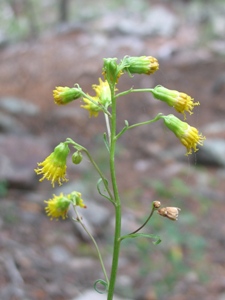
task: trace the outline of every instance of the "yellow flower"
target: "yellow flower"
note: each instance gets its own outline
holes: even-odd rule
[[[77,88],[62,87],[60,86],[58,87],[56,87],[54,91],[53,89],[53,95],[55,103],[55,104],[60,105],[64,105],[70,102],[79,98],[80,98],[81,94],[81,89]]]
[[[83,98],[83,100],[86,104],[85,105],[81,105],[81,107],[89,111],[89,116],[92,117],[92,116],[97,117],[99,112],[100,111],[102,110],[101,106],[99,104],[98,99],[99,101],[98,97],[92,97],[88,96],[93,100],[91,101],[87,98]]]
[[[122,63],[124,63],[125,67],[124,70],[131,74],[145,74],[149,75],[152,74],[159,69],[159,64],[157,59],[151,56],[132,57],[126,56],[125,56]]]
[[[174,107],[177,112],[184,114],[184,118],[186,119],[185,111],[189,112],[190,114],[194,113],[191,111],[195,108],[193,107],[201,104],[197,102],[194,103],[194,99],[192,98],[188,95],[182,92],[179,92],[175,90],[170,90],[162,86],[158,85],[154,89],[150,90],[155,98],[160,100],[166,102],[169,106]]]
[[[190,126],[187,122],[183,122],[173,115],[172,114],[170,115],[160,117],[165,120],[164,121],[165,125],[178,137],[182,144],[186,147],[187,151],[186,155],[191,154],[194,149],[194,152],[198,151],[197,145],[203,145],[203,141],[206,139],[202,134],[199,134],[198,130],[194,127]]]
[[[38,164],[38,168],[34,170],[38,175],[43,174],[43,177],[39,180],[41,181],[45,180],[43,179],[51,180],[52,185],[54,188],[54,184],[56,181],[60,185],[62,184],[61,181],[68,181],[65,176],[67,167],[66,164],[66,160],[69,153],[69,148],[67,144],[65,143],[60,143],[59,145],[55,147],[54,152],[51,153],[43,162],[39,163]]]
[[[109,85],[107,81],[102,81],[100,77],[99,80],[99,85],[92,85],[92,87],[95,91],[96,92],[96,96],[92,97],[88,95],[90,97],[86,98],[83,98],[83,100],[86,104],[85,105],[81,105],[81,107],[89,111],[90,117],[94,116],[97,117],[99,112],[103,110],[103,106],[106,110],[111,103],[111,93]]]
[[[44,201],[47,205],[45,208],[46,213],[51,219],[52,220],[53,218],[57,219],[61,217],[63,219],[65,219],[67,217],[67,213],[69,209],[71,202],[68,198],[61,193],[59,196],[53,195],[54,196],[53,198],[46,201]]]

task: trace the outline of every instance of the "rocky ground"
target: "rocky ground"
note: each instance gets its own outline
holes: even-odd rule
[[[108,271],[110,266],[113,225],[113,209],[96,191],[97,177],[86,158],[77,168],[69,162],[68,171],[69,183],[53,190],[48,182],[39,183],[32,169],[48,155],[56,144],[70,137],[86,147],[91,151],[103,170],[107,173],[107,157],[102,140],[102,134],[105,130],[103,116],[88,118],[88,112],[81,109],[79,101],[64,107],[55,107],[52,98],[52,89],[58,85],[70,86],[78,82],[85,92],[93,93],[91,86],[101,77],[102,57],[116,57],[121,58],[125,55],[153,55],[159,59],[160,70],[152,76],[122,76],[118,86],[120,91],[134,87],[152,87],[159,84],[188,93],[202,104],[188,120],[207,137],[204,147],[190,158],[185,156],[185,150],[173,136],[158,122],[151,126],[143,126],[126,133],[121,139],[118,153],[117,170],[119,186],[123,203],[123,233],[135,230],[144,220],[151,201],[158,199],[166,206],[177,206],[182,209],[178,223],[154,215],[152,223],[144,231],[161,235],[162,243],[155,247],[150,241],[141,240],[124,244],[122,248],[117,287],[117,294],[121,299],[166,300],[225,299],[225,262],[224,247],[225,239],[224,212],[225,124],[224,120],[225,108],[224,98],[225,88],[224,57],[221,53],[225,42],[222,37],[204,44],[201,39],[201,25],[185,22],[171,9],[156,5],[154,13],[169,23],[160,26],[153,17],[145,18],[124,16],[123,22],[118,22],[118,16],[111,14],[86,24],[76,24],[41,36],[38,40],[25,42],[1,49],[0,54],[0,182],[0,299],[5,300],[51,300],[105,299],[105,297],[90,290],[96,280],[103,277],[94,247],[78,226],[69,218],[65,221],[50,221],[44,213],[44,200],[60,192],[69,192],[75,189],[81,191],[88,208],[81,214],[100,244]],[[153,118],[158,112],[175,113],[172,109],[157,101],[147,94],[133,95],[119,99],[118,110],[118,125],[121,129],[126,118],[130,124]]]

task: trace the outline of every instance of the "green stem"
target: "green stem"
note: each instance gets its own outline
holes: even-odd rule
[[[66,143],[74,145],[75,148],[80,151],[84,151],[92,164],[101,178],[105,188],[108,193],[109,197],[110,197],[110,201],[113,202],[113,198],[114,198],[109,188],[108,187],[108,183],[105,177],[102,172],[98,166],[95,162],[94,160],[87,149],[79,144],[78,144],[71,139],[72,138],[67,138],[66,141]]]
[[[110,83],[111,96],[112,102],[112,109],[111,128],[111,132],[110,155],[110,171],[111,177],[114,196],[115,221],[114,241],[113,250],[112,264],[111,269],[110,280],[107,300],[112,300],[113,298],[116,280],[117,274],[119,257],[120,249],[121,224],[121,205],[119,195],[116,178],[115,163],[116,136],[116,101],[114,93],[115,85]]]
[[[138,123],[128,126],[126,126],[117,134],[116,139],[117,139],[124,133],[128,130],[139,126],[145,125],[158,121],[160,118],[161,120],[161,118],[163,114],[161,113],[159,113],[155,118],[150,120]]]
[[[134,234],[141,230],[149,221],[153,214],[156,208],[155,209],[154,205],[152,205],[152,209],[149,216],[148,217],[144,223],[136,230],[130,233],[129,235]]]
[[[106,271],[101,254],[97,244],[94,238],[88,230],[82,221],[82,219],[79,214],[77,210],[75,205],[73,205],[74,210],[77,216],[77,220],[81,225],[85,231],[91,239],[94,244],[95,247],[98,254],[98,255],[102,269],[102,270],[104,274],[107,285],[107,286],[109,285],[109,281]]]
[[[155,89],[150,88],[140,89],[134,89],[132,88],[128,90],[117,94],[116,97],[117,98],[121,96],[123,96],[133,92],[151,92]]]
[[[114,198],[109,188],[108,187],[108,183],[99,167],[98,166],[95,162],[90,154],[86,148],[83,148],[84,153],[85,152],[89,159],[92,164],[100,176],[104,185],[105,188],[108,193],[108,194],[110,198],[110,200],[112,203]]]

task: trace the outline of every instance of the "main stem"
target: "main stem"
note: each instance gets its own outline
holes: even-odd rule
[[[107,300],[112,300],[113,298],[116,280],[117,274],[119,257],[120,249],[121,224],[121,205],[119,195],[116,178],[115,163],[116,136],[116,101],[114,91],[114,85],[110,85],[111,92],[112,106],[111,129],[110,155],[110,170],[113,190],[114,196],[115,221],[114,241],[113,252],[111,271],[109,287]]]

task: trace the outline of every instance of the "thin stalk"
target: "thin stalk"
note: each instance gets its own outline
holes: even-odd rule
[[[116,137],[116,101],[114,91],[115,86],[112,83],[110,86],[111,91],[112,107],[111,130],[110,156],[110,171],[111,177],[114,196],[115,219],[114,243],[113,248],[113,253],[111,270],[109,287],[107,300],[112,300],[113,298],[116,280],[118,267],[120,248],[121,225],[121,205],[119,195],[116,178],[115,163],[115,159]]]
[[[108,189],[108,185],[107,181],[104,176],[102,172],[98,166],[95,162],[90,154],[86,148],[83,148],[84,153],[85,152],[89,159],[92,164],[100,176],[103,182],[105,188],[108,193],[111,202],[114,203],[113,198],[114,200],[114,198],[109,188]]]
[[[108,139],[109,145],[111,142],[111,130],[109,122],[109,116],[108,115],[104,113],[106,125],[108,137]]]
[[[161,118],[163,114],[161,113],[159,113],[155,118],[150,120],[138,123],[128,126],[126,126],[117,134],[116,139],[117,139],[124,133],[128,130],[139,126],[145,125],[156,122],[157,121]]]
[[[77,216],[77,220],[80,224],[91,239],[94,244],[95,247],[98,254],[98,255],[102,269],[102,270],[104,274],[107,285],[108,287],[109,283],[109,280],[107,274],[102,257],[98,246],[94,238],[88,230],[82,221],[82,219],[79,214],[77,210],[75,205],[73,205],[74,210]]]
[[[105,188],[108,193],[109,197],[110,197],[110,201],[113,202],[113,196],[109,188],[108,187],[108,183],[105,177],[102,172],[98,166],[95,162],[94,160],[87,149],[79,144],[75,142],[70,138],[67,138],[66,141],[67,144],[71,144],[74,145],[75,148],[80,151],[84,151],[92,164],[96,170],[98,174],[99,174],[103,182]]]
[[[117,94],[116,95],[115,97],[118,98],[118,97],[126,95],[133,92],[151,92],[154,90],[151,88],[138,89],[134,89],[132,88],[128,90]]]
[[[148,217],[144,223],[136,230],[130,233],[129,235],[134,234],[141,230],[149,221],[153,214],[156,208],[155,209],[154,205],[152,205],[152,209],[149,216]]]

